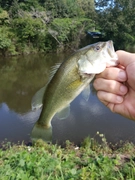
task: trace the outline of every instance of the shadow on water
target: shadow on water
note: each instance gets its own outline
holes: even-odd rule
[[[24,141],[26,143],[30,142],[30,135],[32,128],[34,124],[37,120],[40,114],[41,109],[35,112],[31,110],[31,100],[36,91],[38,90],[47,83],[49,76],[50,68],[56,63],[61,62],[64,58],[70,55],[58,54],[60,55],[52,54],[45,55],[39,54],[41,55],[32,55],[20,57],[15,57],[4,59],[0,58],[0,142],[5,140],[10,141],[15,143]],[[88,136],[95,137],[97,131],[104,134],[109,142],[116,143],[121,140],[126,141],[126,140],[134,142],[135,132],[135,123],[123,117],[118,115],[111,112],[97,99],[96,94],[93,89],[90,97],[87,103],[80,94],[71,104],[71,112],[69,117],[64,120],[60,120],[54,117],[52,121],[53,131],[53,143],[63,144],[66,140],[70,140],[76,144],[80,144],[83,139]]]

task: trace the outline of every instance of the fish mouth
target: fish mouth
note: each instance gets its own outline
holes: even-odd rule
[[[110,59],[109,64],[107,64],[107,67],[111,66],[115,66],[118,65],[118,57],[114,49],[113,42],[114,41],[110,40],[106,42],[106,51],[108,55],[107,56],[109,57],[106,57]]]
[[[114,49],[113,42],[114,41],[111,40],[107,41],[107,51],[111,58],[115,58],[116,60],[116,54]]]

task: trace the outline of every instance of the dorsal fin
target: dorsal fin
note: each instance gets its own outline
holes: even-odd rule
[[[53,77],[61,65],[61,63],[56,63],[55,65],[51,67],[51,69],[49,77],[49,81],[47,82],[50,82]]]

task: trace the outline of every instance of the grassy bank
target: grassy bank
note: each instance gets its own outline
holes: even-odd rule
[[[5,180],[99,180],[135,180],[135,145],[128,143],[123,144],[120,148],[110,148],[107,143],[104,137],[102,138],[103,142],[102,145],[100,145],[92,139],[86,138],[80,147],[75,146],[68,141],[66,143],[66,147],[62,149],[59,145],[46,144],[39,140],[34,146],[16,145],[12,146],[11,148],[9,144],[2,145],[5,147],[8,146],[7,150],[0,150],[0,179]]]

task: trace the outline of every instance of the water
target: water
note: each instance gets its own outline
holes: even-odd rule
[[[0,58],[0,143],[5,140],[10,141],[15,143],[22,142],[26,143],[31,142],[30,135],[32,128],[34,124],[37,120],[40,114],[40,110],[36,111],[31,111],[31,100],[33,96],[36,92],[38,90],[47,83],[49,76],[50,68],[56,63],[60,62],[69,55],[59,54],[60,55],[53,54],[43,55],[31,55],[8,58]],[[76,144],[80,144],[83,139],[88,136],[94,137],[98,139],[98,137],[96,134],[97,131],[104,134],[109,142],[116,143],[121,140],[135,142],[134,138],[135,136],[135,122],[132,121],[111,112],[98,100],[94,91],[93,90],[87,103],[80,94],[71,104],[71,112],[69,117],[64,120],[60,120],[54,117],[52,121],[53,131],[53,143],[63,144],[66,140],[70,140]]]

